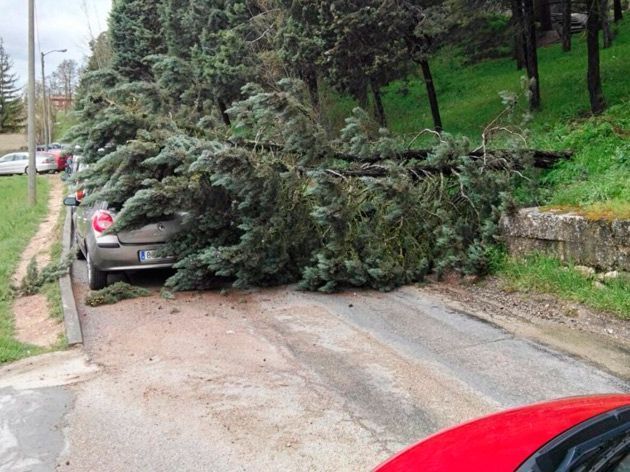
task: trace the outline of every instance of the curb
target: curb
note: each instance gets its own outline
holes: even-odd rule
[[[60,288],[66,337],[68,345],[71,346],[83,343],[83,337],[81,325],[72,287],[71,276],[71,268],[68,274],[59,279],[59,284]],[[71,250],[72,232],[72,222],[70,209],[67,209],[63,230],[62,241],[62,250],[64,257]]]

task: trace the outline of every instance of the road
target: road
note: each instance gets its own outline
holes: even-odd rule
[[[92,309],[79,304],[85,335],[85,350],[91,362],[66,385],[29,390],[29,395],[53,396],[47,421],[54,434],[45,451],[31,454],[44,462],[55,456],[58,470],[67,471],[273,471],[277,470],[342,471],[369,470],[402,448],[442,428],[504,408],[545,399],[591,393],[630,391],[630,383],[585,361],[530,340],[476,316],[453,309],[425,289],[410,287],[387,293],[361,291],[332,295],[311,294],[288,288],[221,294],[217,292],[178,294],[175,300],[164,300],[157,295]],[[82,265],[76,267],[76,297],[81,302],[86,292]],[[0,384],[0,413],[13,394]],[[0,470],[51,470],[1,467],[9,454],[0,447]],[[156,279],[135,279],[153,286]],[[14,427],[4,421],[4,432]]]

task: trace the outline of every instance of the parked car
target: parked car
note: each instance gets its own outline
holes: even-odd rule
[[[172,267],[174,258],[163,256],[160,251],[168,240],[181,229],[182,216],[178,215],[172,219],[149,224],[141,228],[114,233],[108,231],[113,225],[120,209],[105,202],[98,202],[94,204],[82,204],[77,196],[82,197],[82,191],[77,189],[77,195],[68,197],[63,201],[66,206],[74,207],[73,217],[74,237],[81,254],[87,260],[88,284],[91,290],[103,289],[107,284],[107,277],[109,272],[131,271]]]
[[[47,152],[52,155],[55,159],[55,161],[57,166],[56,170],[61,172],[65,171],[67,162],[67,154],[61,149],[53,149]]]
[[[630,395],[621,394],[569,398],[514,409],[475,420],[438,433],[400,453],[377,468],[375,472],[452,472],[456,471],[485,472],[630,472]]]
[[[30,156],[25,152],[19,152],[5,155],[0,158],[0,174],[18,174],[27,173],[29,164],[28,160]],[[51,153],[38,152],[36,155],[36,169],[38,173],[49,172],[53,172],[57,170],[57,165],[54,157]]]

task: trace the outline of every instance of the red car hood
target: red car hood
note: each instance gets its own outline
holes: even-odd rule
[[[553,438],[576,425],[590,418],[622,406],[630,405],[630,395],[601,395],[599,396],[577,397],[542,403],[510,410],[478,419],[440,432],[405,450],[378,467],[375,472],[408,472],[412,471],[433,472],[450,472],[466,470],[468,472],[513,472],[529,457]]]

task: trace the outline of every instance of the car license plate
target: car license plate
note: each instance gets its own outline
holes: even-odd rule
[[[157,255],[157,251],[143,250],[139,252],[139,258],[140,262],[148,262],[156,260],[163,259],[162,257],[158,257]]]

